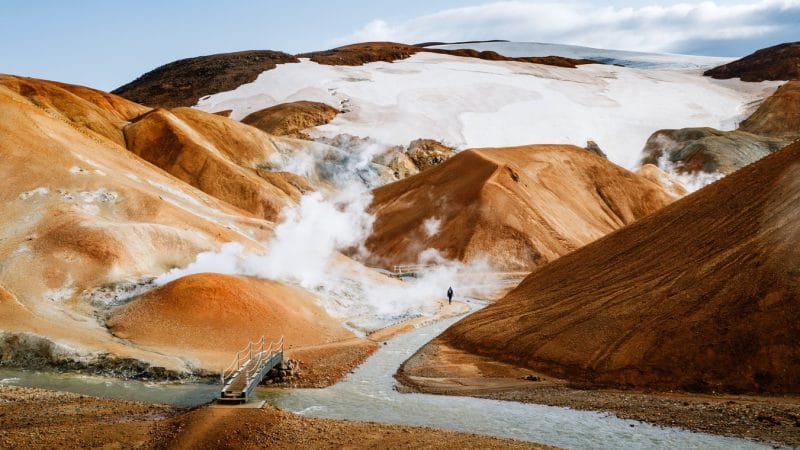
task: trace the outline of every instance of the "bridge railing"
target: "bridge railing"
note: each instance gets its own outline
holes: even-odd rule
[[[403,265],[397,265],[393,266],[393,271],[395,274],[414,273],[420,272],[428,269],[432,269],[436,267],[435,265],[413,264],[407,264]]]
[[[235,377],[235,376],[241,369],[248,360],[252,359],[254,350],[263,351],[265,343],[265,335],[262,335],[260,339],[256,342],[250,341],[248,343],[242,350],[236,352],[235,356],[231,364],[221,371],[220,378],[223,385],[225,385],[227,381]]]
[[[274,357],[278,354],[282,354],[284,345],[284,337],[282,336],[277,343],[271,342],[268,348],[265,351],[263,342],[262,341],[260,350],[256,355],[256,360],[249,365],[245,377],[249,385],[251,379],[256,375],[260,374],[261,369],[264,367],[266,361]]]

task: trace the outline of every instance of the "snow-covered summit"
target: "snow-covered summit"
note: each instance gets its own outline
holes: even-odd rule
[[[778,83],[744,83],[737,80],[720,81],[704,77],[696,70],[671,70],[645,69],[596,64],[584,65],[574,69],[519,62],[495,61],[422,52],[392,63],[378,62],[357,66],[322,65],[303,59],[299,64],[286,64],[262,73],[254,82],[242,85],[236,89],[202,98],[196,107],[211,112],[231,109],[233,118],[240,119],[252,112],[280,103],[301,100],[320,101],[340,109],[342,113],[329,123],[310,130],[309,135],[317,137],[331,137],[341,134],[369,137],[389,145],[405,145],[418,138],[432,138],[456,148],[513,146],[540,143],[585,145],[588,140],[594,140],[613,162],[628,168],[638,167],[643,146],[649,136],[658,129],[707,126],[730,131],[749,113],[749,105],[771,93]],[[493,48],[531,45],[512,43],[488,43]],[[682,57],[671,55],[677,61]]]

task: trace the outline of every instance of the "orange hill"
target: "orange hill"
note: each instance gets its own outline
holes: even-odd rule
[[[450,345],[577,382],[610,386],[711,391],[764,391],[774,393],[800,392],[800,287],[798,283],[800,227],[800,144],[791,145],[625,228],[535,271],[503,299],[454,325],[440,337]]]
[[[126,123],[150,109],[120,97],[84,87],[49,81],[0,74],[0,85],[18,95],[18,99],[41,109],[52,117],[66,122],[97,137],[105,138],[124,147],[125,141],[121,129]]]
[[[521,147],[470,150],[462,152],[443,163],[414,176],[376,189],[370,210],[377,216],[374,228],[366,246],[371,252],[368,263],[379,266],[417,262],[420,253],[429,248],[437,249],[447,258],[468,261],[485,254],[497,269],[531,270],[574,250],[612,231],[647,215],[671,202],[672,198],[658,185],[581,148],[565,145],[534,145]]]
[[[283,336],[288,346],[295,347],[330,343],[356,337],[327,314],[306,291],[279,283],[246,277],[206,273],[183,277],[152,291],[112,312],[108,324],[114,335],[153,351],[184,355],[199,360],[202,366],[219,370],[229,363],[233,354],[250,340],[256,341],[264,334],[267,341],[277,341]]]
[[[308,101],[297,101],[293,102],[278,104],[252,113],[242,119],[242,123],[256,127],[269,134],[279,136],[305,137],[302,134],[303,130],[328,123],[340,112],[336,109],[324,103]]]
[[[189,108],[176,108],[170,111],[157,108],[123,129],[129,150],[146,160],[165,170],[177,178],[202,190],[207,193],[260,217],[277,221],[280,211],[286,206],[299,199],[303,192],[311,189],[310,185],[301,177],[292,174],[260,173],[257,169],[270,167],[280,155],[275,138],[255,128],[221,116]],[[285,146],[302,147],[302,141],[283,140]]]

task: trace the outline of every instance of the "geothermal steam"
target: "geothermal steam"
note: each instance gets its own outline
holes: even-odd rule
[[[245,275],[297,284],[316,294],[323,308],[357,332],[367,332],[408,318],[433,315],[439,308],[437,300],[443,298],[448,286],[453,285],[457,296],[478,295],[483,287],[474,283],[470,286],[457,281],[459,273],[490,271],[485,261],[466,264],[444,259],[436,250],[429,249],[422,253],[418,262],[430,266],[417,278],[407,283],[381,277],[364,268],[354,269],[338,252],[347,249],[363,256],[366,252],[363,244],[371,231],[375,217],[366,211],[372,200],[370,188],[376,185],[378,178],[371,160],[385,148],[373,143],[354,144],[348,139],[346,148],[315,155],[299,155],[286,159],[279,169],[305,175],[315,171],[336,188],[329,191],[319,191],[305,195],[298,205],[283,211],[284,222],[279,223],[265,255],[248,254],[240,243],[224,244],[218,252],[206,252],[199,254],[195,262],[182,269],[174,269],[156,279],[155,284],[162,285],[188,274],[207,272]],[[438,232],[438,223],[432,222],[425,227],[432,233]]]

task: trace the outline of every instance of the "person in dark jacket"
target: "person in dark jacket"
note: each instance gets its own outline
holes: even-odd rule
[[[453,292],[454,294],[452,287],[449,287],[447,291],[448,303],[449,304],[453,303],[452,302]]]

